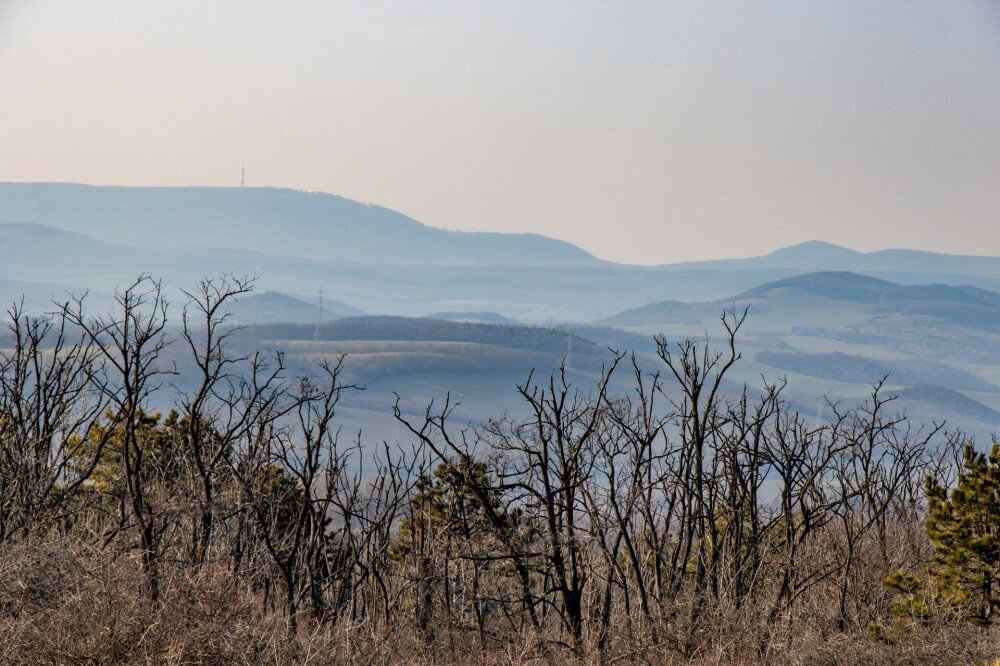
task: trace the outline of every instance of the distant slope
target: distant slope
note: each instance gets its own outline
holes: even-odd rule
[[[461,418],[480,419],[499,416],[508,409],[524,407],[516,392],[516,383],[525,380],[534,370],[540,378],[558,371],[561,364],[565,362],[569,379],[587,390],[611,353],[587,339],[561,331],[535,327],[456,322],[423,318],[385,317],[358,317],[334,320],[317,326],[277,324],[249,326],[238,333],[237,342],[247,350],[266,348],[282,351],[290,372],[309,371],[319,361],[347,354],[345,370],[349,379],[367,387],[363,394],[351,396],[349,405],[366,411],[357,426],[369,428],[374,422],[385,424],[397,391],[416,414],[432,399],[441,400],[448,393],[464,402]]]
[[[349,391],[337,408],[345,440],[351,439],[363,428],[368,442],[384,439],[391,444],[403,437],[393,416],[393,407],[399,394],[404,412],[420,419],[432,399],[438,408],[449,394],[452,406],[461,403],[449,420],[456,428],[526,408],[516,389],[534,371],[535,380],[544,381],[564,363],[568,380],[583,391],[591,391],[602,366],[610,359],[610,351],[586,339],[561,331],[539,327],[453,322],[423,318],[367,316],[337,319],[321,323],[247,325],[236,331],[230,342],[234,356],[264,349],[283,353],[284,375],[290,382],[303,373],[317,373],[317,362],[336,359],[346,353],[341,380],[365,387],[361,392]],[[163,363],[178,370],[170,383],[182,391],[195,390],[198,374],[183,343],[175,337],[164,353]],[[630,373],[622,372],[614,391],[623,392],[630,388]]]
[[[632,325],[697,321],[718,315],[724,307],[749,305],[757,317],[763,313],[794,315],[799,312],[802,324],[809,323],[808,313],[819,310],[831,315],[839,306],[837,301],[858,305],[851,314],[863,313],[872,316],[928,317],[959,326],[990,332],[1000,332],[1000,294],[966,285],[954,286],[938,284],[905,286],[866,276],[847,272],[816,272],[769,282],[728,298],[697,304],[666,301],[624,311],[604,322],[609,324]]]
[[[0,183],[0,222],[41,224],[80,233],[108,241],[145,248],[194,249],[216,247],[268,252],[313,259],[367,260],[409,265],[502,263],[520,265],[596,265],[600,261],[572,244],[532,234],[467,233],[428,227],[402,214],[379,206],[359,203],[333,195],[272,188],[144,187],[100,187],[72,184],[40,183]]]
[[[848,272],[832,271],[822,271],[795,276],[763,284],[732,297],[733,301],[752,300],[756,298],[769,298],[781,289],[797,290],[832,299],[869,303],[890,294],[898,293],[901,287],[888,281]]]
[[[61,303],[67,300],[71,292],[77,291],[72,285],[55,281],[51,282],[31,282],[15,280],[0,277],[0,318],[5,319],[9,309],[15,304],[26,313],[35,314],[46,312],[51,312],[57,309],[56,303]],[[105,295],[91,294],[87,301],[102,311],[114,306],[113,300]]]
[[[805,410],[821,396],[851,402],[862,398],[873,384],[887,375],[890,390],[901,395],[898,407],[905,407],[919,422],[944,421],[983,436],[1000,424],[1000,416],[994,411],[1000,404],[1000,293],[969,286],[936,284],[904,285],[856,273],[833,271],[802,274],[764,283],[723,298],[700,303],[686,303],[670,300],[628,310],[601,323],[645,335],[662,331],[671,340],[708,337],[715,346],[722,344],[719,318],[724,309],[749,307],[749,315],[740,331],[738,347],[744,358],[733,367],[730,380],[756,385],[767,379],[788,378],[789,392]]]
[[[729,259],[681,263],[662,266],[669,269],[734,270],[759,269],[794,269],[802,271],[824,270],[890,274],[894,273],[923,275],[932,274],[961,274],[1000,280],[1000,257],[944,254],[917,250],[891,249],[864,253],[821,241],[808,241],[799,244],[781,248],[767,255],[742,259]]]
[[[161,278],[174,303],[184,302],[177,289],[190,287],[203,277],[227,272],[245,275],[260,273],[258,289],[293,294],[316,294],[321,288],[329,300],[356,304],[363,310],[419,317],[429,312],[493,312],[502,317],[530,323],[589,319],[614,313],[622,304],[646,301],[665,289],[698,297],[720,295],[747,283],[747,275],[688,271],[665,282],[662,275],[649,269],[596,262],[593,266],[495,264],[491,263],[399,266],[381,260],[380,254],[334,255],[327,260],[299,258],[270,253],[270,244],[258,251],[212,248],[188,249],[144,248],[105,241],[72,231],[34,224],[4,224],[0,217],[0,245],[5,251],[5,261],[0,262],[0,278],[26,285],[22,291],[0,289],[0,299],[12,300],[23,292],[37,291],[30,282],[49,283],[55,279],[67,287],[109,297],[114,289],[130,282],[141,272]],[[786,275],[782,272],[752,272],[753,283]]]
[[[103,274],[115,272],[120,268],[122,259],[127,257],[127,263],[133,263],[138,266],[150,260],[150,253],[136,248],[130,248],[96,239],[80,233],[48,227],[33,223],[5,224],[6,216],[0,216],[0,246],[5,250],[0,270],[4,275],[24,279],[52,280],[70,277],[77,278],[94,274]]]
[[[795,289],[812,293],[827,298],[869,303],[880,303],[882,308],[902,307],[917,303],[946,303],[993,309],[1000,308],[1000,293],[966,285],[927,284],[923,285],[900,285],[884,280],[849,272],[824,271],[795,276],[763,284],[733,297],[737,301],[759,297],[768,297],[779,289]]]
[[[1000,388],[966,371],[933,361],[912,359],[893,361],[880,361],[865,357],[837,352],[829,353],[812,353],[764,351],[754,354],[754,360],[780,370],[846,383],[871,383],[887,375],[890,384],[913,386],[947,386],[954,389],[997,392]]]
[[[964,417],[969,417],[991,426],[1000,426],[1000,412],[966,396],[956,391],[936,386],[922,386],[904,389],[894,392],[908,407],[912,414],[919,414],[921,418],[927,419],[931,414],[954,420]]]
[[[564,331],[586,339],[591,340],[601,346],[623,352],[632,351],[651,354],[656,352],[656,344],[652,335],[638,334],[618,328],[606,326],[597,326],[582,324],[560,324],[555,327],[559,330]]]
[[[520,323],[513,319],[494,312],[485,311],[475,312],[440,312],[427,315],[427,318],[451,321],[475,323],[498,324],[516,325]]]
[[[247,324],[280,323],[284,322],[297,323],[307,322],[312,323],[326,321],[347,316],[354,316],[365,314],[358,309],[339,302],[325,302],[322,309],[315,303],[309,303],[278,292],[251,293],[238,299],[228,308],[231,323]]]

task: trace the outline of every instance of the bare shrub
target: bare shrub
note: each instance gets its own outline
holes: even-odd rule
[[[394,408],[407,439],[375,446],[341,434],[336,415],[342,394],[363,388],[343,381],[343,356],[302,376],[288,376],[281,354],[234,352],[225,303],[252,288],[252,279],[220,276],[190,292],[178,332],[170,328],[159,282],[143,276],[118,296],[118,313],[94,317],[77,298],[49,318],[29,319],[13,308],[0,361],[0,663],[330,664],[338,663],[773,663],[806,664],[976,662],[996,657],[996,628],[970,625],[936,589],[927,571],[935,548],[925,534],[927,477],[939,494],[954,486],[967,437],[932,424],[921,428],[896,412],[882,382],[858,405],[831,404],[832,419],[817,423],[789,409],[780,380],[757,390],[731,385],[726,376],[739,358],[737,336],[747,313],[725,312],[722,352],[702,340],[658,340],[659,372],[642,359],[614,353],[592,385],[575,385],[564,367],[549,376],[534,373],[516,387],[527,416],[500,415],[479,427],[452,425],[455,403],[446,395],[415,419]],[[194,388],[174,392],[174,408],[165,415],[152,409],[167,400],[162,377],[174,371],[165,354],[173,341],[196,370]],[[628,373],[632,390],[612,392],[612,378]]]

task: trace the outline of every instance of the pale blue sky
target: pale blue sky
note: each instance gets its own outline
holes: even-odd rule
[[[953,252],[1000,254],[1000,3],[992,2],[425,2],[65,2],[0,0],[0,180],[150,185],[237,185],[245,161],[248,184],[326,191],[394,208],[434,226],[471,230],[532,231],[569,240],[608,260],[646,263],[756,254],[806,239],[821,239],[865,250],[902,246]]]

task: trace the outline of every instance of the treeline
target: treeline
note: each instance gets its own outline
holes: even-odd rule
[[[252,280],[229,276],[206,280],[187,295],[172,344],[161,284],[145,276],[117,295],[117,312],[91,316],[78,298],[46,317],[29,317],[13,307],[7,322],[9,346],[0,351],[0,661],[7,663],[155,663],[626,662],[852,663],[862,661],[984,660],[995,655],[994,613],[1000,601],[1000,449],[979,455],[963,436],[934,424],[918,428],[896,413],[880,382],[861,405],[829,404],[834,418],[821,424],[788,410],[780,381],[758,390],[724,391],[726,374],[740,358],[735,341],[746,312],[724,314],[725,345],[714,352],[705,341],[656,339],[661,371],[651,374],[633,357],[614,353],[592,386],[573,386],[564,372],[530,376],[517,387],[527,416],[500,415],[479,428],[449,421],[455,405],[445,396],[417,418],[396,406],[394,414],[408,436],[399,442],[370,445],[337,429],[337,401],[358,387],[343,380],[344,358],[321,363],[308,376],[291,376],[280,353],[234,351],[226,304],[252,288]],[[197,371],[191,390],[171,389],[166,345],[180,345]],[[625,374],[633,380],[630,394],[610,391],[611,378]],[[165,393],[173,395],[174,409],[154,414]]]

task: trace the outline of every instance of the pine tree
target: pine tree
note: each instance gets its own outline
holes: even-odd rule
[[[995,610],[1000,603],[998,576],[1000,561],[1000,446],[994,443],[989,454],[977,453],[969,443],[965,448],[963,468],[955,488],[949,494],[946,488],[931,478],[927,482],[929,509],[926,530],[934,548],[931,576],[937,592],[943,600],[963,609],[971,621],[984,625],[993,622]]]

